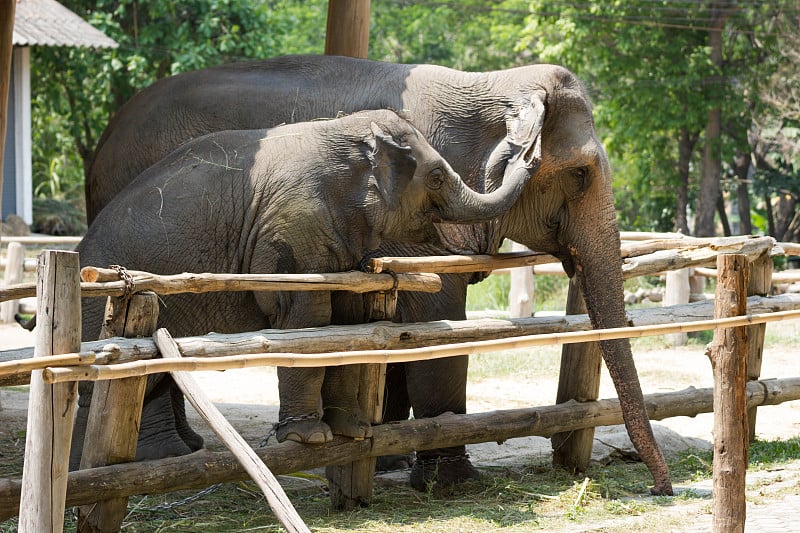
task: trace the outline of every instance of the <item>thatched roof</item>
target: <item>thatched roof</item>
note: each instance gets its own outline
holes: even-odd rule
[[[97,48],[116,48],[118,44],[99,30],[89,24],[76,14],[54,0],[16,0],[15,17],[13,33],[13,45],[18,46],[44,45],[51,46],[67,46]]]

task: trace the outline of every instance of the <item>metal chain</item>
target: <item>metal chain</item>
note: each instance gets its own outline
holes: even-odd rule
[[[152,507],[133,509],[132,511],[141,511],[154,512],[170,510],[192,502],[217,490],[224,484],[218,483],[180,500],[157,505]]]
[[[419,464],[422,466],[443,464],[444,463],[450,463],[459,462],[465,460],[469,460],[470,455],[465,453],[460,455],[433,458],[429,459],[416,459],[415,464]]]
[[[316,412],[304,415],[296,416],[290,416],[283,419],[272,425],[272,428],[265,438],[260,441],[259,447],[263,447],[267,445],[272,437],[276,435],[277,431],[282,427],[291,423],[312,420],[320,420],[320,415]]]
[[[135,288],[135,284],[132,276],[126,268],[120,265],[110,265],[109,268],[116,271],[118,275],[125,285],[125,290],[123,296],[125,298],[129,298],[133,295]]]

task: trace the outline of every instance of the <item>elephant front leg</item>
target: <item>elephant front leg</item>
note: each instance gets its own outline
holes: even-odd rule
[[[361,367],[360,365],[329,366],[326,370],[322,388],[322,395],[324,415],[324,420],[330,427],[333,433],[359,440],[371,437],[371,422],[362,411],[358,401],[358,389]]]
[[[331,441],[333,437],[331,429],[322,419],[320,395],[326,368],[289,368],[279,367],[277,372],[279,383],[279,396],[280,400],[279,419],[275,429],[278,442],[289,440],[301,443],[314,444],[320,444]]]

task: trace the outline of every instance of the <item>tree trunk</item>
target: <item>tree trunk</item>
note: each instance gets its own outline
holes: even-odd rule
[[[734,172],[737,178],[737,199],[740,222],[739,223],[738,234],[745,235],[752,233],[752,223],[750,215],[750,200],[748,186],[749,181],[750,159],[749,154],[738,154],[734,159]]]

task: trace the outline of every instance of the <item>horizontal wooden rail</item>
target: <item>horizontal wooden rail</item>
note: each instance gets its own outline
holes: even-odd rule
[[[257,449],[257,453],[274,474],[287,474],[333,464],[346,464],[357,458],[407,453],[413,450],[421,450],[483,442],[502,442],[511,438],[534,436],[548,437],[553,434],[591,427],[622,424],[622,416],[617,398],[578,403],[571,401],[559,405],[462,415],[446,414],[437,417],[397,422],[373,427],[373,438],[357,441],[338,437],[331,443],[312,447],[315,453],[308,453],[310,447],[290,441]],[[128,463],[70,472],[66,500],[67,506],[86,505],[97,501],[99,495],[109,498],[203,488],[216,483],[231,482],[247,479],[248,475],[230,452],[214,452],[202,450],[188,455],[145,462]],[[659,420],[676,416],[694,416],[712,411],[713,388],[690,388],[682,391],[644,395],[650,419]],[[747,384],[748,407],[773,405],[800,399],[800,377],[752,381]],[[19,506],[20,484],[18,480],[0,479],[0,521],[15,516]]]
[[[194,274],[188,273],[165,276],[150,274],[133,278],[135,292],[149,290],[161,295],[184,293],[196,293],[230,291],[284,291],[307,290],[344,290],[360,293],[385,291],[395,289],[400,290],[426,292],[438,292],[441,288],[441,281],[437,274],[426,273],[372,274],[353,271],[349,272],[322,274],[216,274],[206,273]],[[129,288],[124,281],[97,283],[81,282],[81,297],[123,296]],[[36,283],[27,283],[0,288],[0,302],[10,300],[36,296]]]
[[[446,320],[422,323],[400,323],[378,322],[368,324],[327,326],[314,328],[281,330],[269,329],[253,332],[230,334],[213,334],[175,339],[184,357],[214,357],[263,353],[319,353],[358,350],[411,348],[440,345],[461,341],[475,341],[552,333],[591,330],[591,325],[587,314],[563,316],[451,321]],[[81,350],[84,355],[94,355],[96,365],[157,358],[158,352],[151,338],[116,338],[82,343]],[[628,310],[628,323],[638,326],[703,320],[713,318],[714,310],[713,301],[702,301],[674,306]],[[31,348],[0,351],[0,386],[22,385],[27,383],[30,371],[14,367],[14,361],[27,361],[34,356]],[[759,314],[800,309],[800,294],[784,294],[771,297],[748,297],[748,313]]]
[[[321,354],[271,353],[204,358],[155,359],[109,365],[92,365],[69,367],[54,367],[50,364],[43,372],[44,382],[50,384],[72,381],[92,381],[123,378],[163,372],[224,370],[266,366],[297,367],[312,367],[370,363],[394,363],[427,360],[492,351],[512,350],[538,346],[593,342],[623,338],[637,338],[647,336],[721,328],[728,328],[795,319],[800,318],[800,309],[766,314],[740,316],[663,325],[655,325],[514,337],[399,350],[371,350],[332,352]]]

